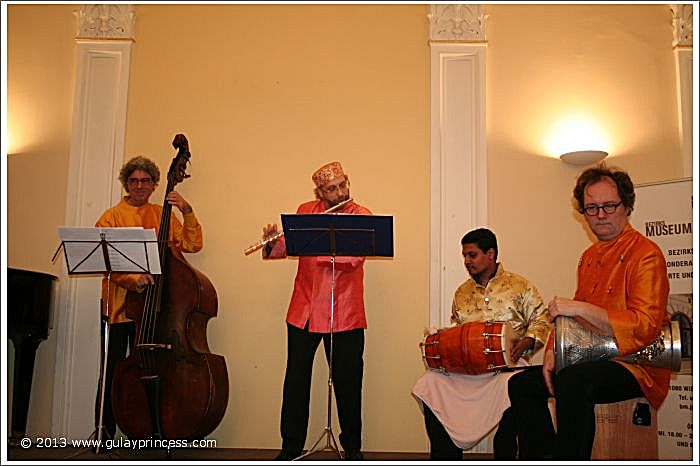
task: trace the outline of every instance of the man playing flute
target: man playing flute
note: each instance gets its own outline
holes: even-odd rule
[[[276,460],[291,460],[300,456],[304,448],[307,432],[312,371],[314,355],[322,339],[327,361],[330,354],[330,336],[333,331],[332,376],[341,433],[339,439],[347,460],[361,460],[361,395],[363,372],[364,330],[367,326],[365,314],[363,280],[365,258],[336,256],[334,260],[335,277],[332,276],[331,256],[300,256],[293,291],[286,318],[287,328],[287,364],[284,382],[281,421],[282,449]],[[321,166],[312,176],[315,187],[316,200],[303,203],[297,208],[297,214],[323,213],[335,207],[337,213],[371,215],[370,210],[350,200],[350,182],[338,161]],[[283,236],[267,243],[262,252],[263,259],[280,259],[286,257],[286,240]],[[263,241],[278,235],[277,224],[270,224],[263,228]],[[333,329],[330,328],[331,296],[332,282],[335,290]]]

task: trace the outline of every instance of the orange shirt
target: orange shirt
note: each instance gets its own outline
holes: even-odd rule
[[[142,206],[132,206],[123,198],[118,204],[105,211],[96,223],[96,227],[142,227],[146,229],[154,228],[158,234],[162,211],[162,206],[148,203]],[[112,273],[109,285],[105,276],[102,283],[102,311],[104,315],[109,314],[110,323],[117,323],[129,321],[125,314],[125,309],[124,305],[127,291],[136,291],[136,284],[139,274],[127,273]],[[203,244],[202,228],[193,212],[183,215],[184,226],[173,213],[170,218],[169,241],[182,251],[187,252],[197,252],[202,248]],[[109,287],[109,297],[107,299],[107,292]]]
[[[330,333],[332,261],[330,256],[301,256],[298,260],[298,265],[292,297],[289,306],[286,321],[297,328],[303,329],[308,321],[310,333]],[[364,304],[363,271],[365,257],[335,256],[334,299],[335,297],[333,331],[337,332],[367,327]],[[301,204],[297,210],[297,214],[323,213],[326,209],[324,202],[319,199]],[[278,259],[286,257],[286,244],[283,237],[276,242],[268,256],[263,253],[263,259]],[[336,213],[372,215],[368,209],[351,201]]]
[[[584,252],[578,265],[578,286],[573,299],[588,302],[606,309],[620,355],[633,354],[651,343],[659,335],[665,322],[669,320],[667,309],[669,287],[665,258],[658,246],[635,230],[628,223],[617,238],[596,243]],[[671,369],[646,366],[614,360],[627,368],[638,381],[646,397],[655,408],[659,407],[668,392]]]

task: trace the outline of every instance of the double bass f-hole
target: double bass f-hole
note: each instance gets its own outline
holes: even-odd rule
[[[218,300],[215,289],[207,277],[189,264],[173,241],[171,222],[172,205],[165,200],[163,206],[158,232],[158,243],[161,274],[154,276],[154,284],[143,294],[128,291],[126,315],[136,323],[136,335],[132,353],[116,366],[112,388],[115,420],[123,433],[131,439],[153,438],[194,440],[203,438],[214,430],[223,417],[228,401],[228,375],[224,357],[210,352],[206,338],[206,327],[209,319],[217,315]],[[188,141],[184,135],[178,133],[172,142],[177,152],[171,163],[168,173],[165,197],[181,182],[190,176],[186,171],[191,158]]]

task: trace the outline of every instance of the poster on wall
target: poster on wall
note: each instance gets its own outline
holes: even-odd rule
[[[632,226],[657,244],[665,255],[670,287],[670,294],[667,308],[670,318],[679,322],[680,332],[682,362],[681,371],[672,374],[668,395],[658,411],[658,447],[660,460],[691,460],[693,449],[692,435],[693,391],[692,369],[693,283],[692,178],[641,185],[635,187],[636,198],[634,210],[630,218]]]

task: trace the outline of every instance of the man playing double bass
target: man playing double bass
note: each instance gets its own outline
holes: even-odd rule
[[[498,460],[515,459],[517,447],[515,425],[509,407],[507,384],[514,372],[472,372],[474,367],[465,373],[445,373],[429,370],[417,381],[412,392],[418,400],[423,411],[426,429],[430,442],[430,458],[436,460],[463,460],[463,449],[471,448],[498,424],[498,430],[494,438],[494,458]],[[496,236],[489,229],[481,228],[467,233],[461,241],[464,264],[470,276],[455,292],[452,308],[452,321],[458,325],[497,321],[510,325],[517,340],[510,349],[503,340],[500,348],[470,348],[469,351],[476,352],[489,349],[509,351],[509,358],[514,366],[522,358],[527,359],[542,346],[550,330],[547,320],[547,313],[537,288],[522,276],[505,270],[499,261]],[[484,333],[491,332],[490,327],[484,326]]]
[[[106,373],[104,386],[100,375],[95,410],[96,429],[100,429],[101,387],[105,387],[102,421],[102,440],[113,439],[116,432],[116,427],[112,404],[112,380],[115,366],[126,357],[134,342],[135,323],[126,317],[126,296],[128,291],[140,293],[155,282],[151,274],[126,273],[112,273],[109,277],[105,276],[102,282],[102,315],[109,325],[109,338]],[[128,160],[120,170],[119,179],[127,194],[114,206],[106,210],[96,222],[96,227],[138,227],[159,229],[163,206],[148,202],[160,179],[160,171],[156,164],[147,158],[139,156]],[[169,239],[180,251],[193,253],[199,251],[203,244],[202,229],[189,203],[177,192],[173,190],[166,197],[166,201],[179,209],[183,216],[183,223],[173,215],[170,222]],[[104,343],[105,335],[103,327],[102,339]],[[104,363],[104,353],[101,359]]]

